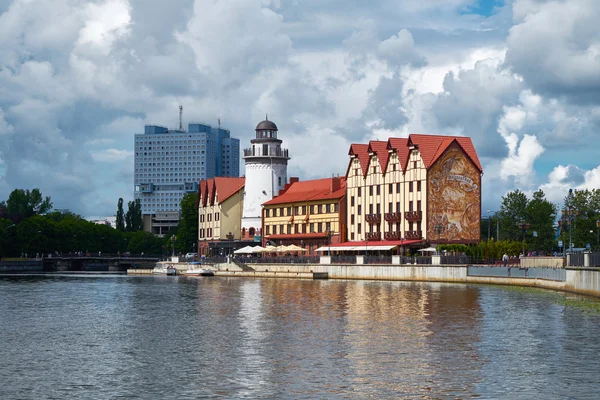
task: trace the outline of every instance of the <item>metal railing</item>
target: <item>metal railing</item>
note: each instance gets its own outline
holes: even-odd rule
[[[388,256],[383,255],[379,256],[364,256],[364,264],[392,264],[392,256]]]
[[[515,267],[493,266],[468,266],[467,271],[467,276],[480,277],[494,277],[517,278],[540,279],[558,281],[566,281],[566,270],[562,268],[547,268],[541,267],[523,268]]]
[[[348,256],[349,255],[343,256],[338,256],[332,256],[331,259],[331,263],[334,264],[356,264],[356,256],[352,255]]]
[[[243,263],[248,264],[312,264],[312,263],[316,264],[320,263],[320,256],[275,256],[273,257],[264,257],[248,258],[243,260]]]

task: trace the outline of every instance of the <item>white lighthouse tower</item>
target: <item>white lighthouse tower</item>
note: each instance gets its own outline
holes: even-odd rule
[[[256,235],[262,235],[261,228],[261,222],[262,204],[272,199],[283,188],[287,181],[288,150],[281,147],[282,140],[278,139],[278,130],[277,125],[267,118],[256,126],[256,138],[251,140],[251,147],[244,149],[245,171],[245,191],[242,221],[242,228],[243,236],[251,239]]]

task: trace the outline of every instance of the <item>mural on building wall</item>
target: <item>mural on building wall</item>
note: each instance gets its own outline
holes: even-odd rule
[[[428,237],[433,241],[438,241],[438,232],[435,227],[441,222],[442,230],[439,234],[440,241],[463,242],[480,241],[481,176],[478,170],[457,144],[453,144],[435,163],[428,172]]]

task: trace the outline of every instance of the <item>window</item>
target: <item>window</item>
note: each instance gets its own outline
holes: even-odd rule
[[[290,216],[292,215],[292,207],[288,207],[287,210],[287,215]]]
[[[357,233],[360,234],[361,234],[361,227],[362,227],[361,223],[358,223],[357,226]]]
[[[279,229],[281,234],[283,234],[285,232],[284,228],[285,230],[285,225],[281,224],[283,225],[280,225],[280,229]]]
[[[421,180],[417,181],[417,192],[420,192],[421,190],[421,181],[419,181]]]
[[[249,234],[252,238],[255,234],[255,228],[251,227],[250,229],[249,227]]]
[[[388,205],[388,211],[389,213],[393,212],[393,203],[390,202]]]
[[[351,234],[351,240],[354,241],[355,239],[355,235],[353,231]]]
[[[299,233],[298,224],[294,224],[294,233]]]
[[[360,215],[362,214],[362,209],[361,205],[358,205],[357,208],[357,214]]]
[[[204,215],[200,215],[200,221],[201,223],[204,222]]]
[[[306,224],[302,224],[302,233],[306,233],[307,227],[307,225]]]
[[[374,166],[372,169],[373,172],[371,173],[376,174],[377,170],[378,169]]]
[[[266,234],[269,235],[270,235],[270,227],[268,224],[266,227]]]
[[[297,215],[301,215],[300,212],[300,208],[301,207],[297,206],[295,208],[295,214]]]
[[[413,211],[413,201],[410,201],[409,204],[409,211]]]
[[[318,231],[319,233],[324,231],[322,229],[322,224],[320,221],[317,226],[318,227]]]
[[[327,222],[325,226],[325,230],[326,232],[330,232],[331,230],[331,226],[330,222]]]
[[[392,165],[393,171],[396,171],[396,164],[394,164]]]
[[[417,161],[413,161],[413,168],[416,169],[417,169],[417,164],[418,162]]]
[[[277,226],[275,225],[273,225],[273,234],[277,234]]]
[[[377,214],[380,214],[380,210],[381,212],[380,208],[380,204],[378,202],[377,206],[376,204]]]
[[[356,196],[361,197],[361,194],[362,190],[361,189],[363,188],[359,187],[358,188],[358,195]]]
[[[401,212],[400,206],[400,202],[396,202],[396,212]]]
[[[354,196],[351,196],[351,206],[353,207],[355,204],[355,200]]]
[[[219,213],[215,213],[215,221],[219,221]]]
[[[355,217],[353,213],[351,216],[351,224],[352,226],[355,222]]]
[[[421,211],[421,202],[419,199],[417,202],[417,211]]]
[[[370,204],[369,207],[369,214],[373,214],[373,204]]]
[[[212,214],[208,214],[207,217],[207,222],[211,222],[212,220]]]
[[[413,192],[413,183],[411,180],[409,183],[409,192]]]
[[[306,215],[306,206],[302,206],[302,214],[305,215]]]
[[[339,208],[339,204],[337,203],[335,203],[334,206],[334,212],[338,212]]]
[[[369,186],[369,196],[373,196],[373,186]]]
[[[271,209],[266,209],[265,211],[265,215],[266,217],[270,217],[270,213]]]
[[[400,183],[396,183],[396,193],[400,193]]]
[[[388,187],[388,193],[391,194],[393,193],[393,184],[389,184]]]
[[[318,213],[321,214],[325,212],[324,208],[322,204],[321,204],[319,205],[318,206]]]
[[[409,230],[412,231],[414,230],[414,224],[411,220],[411,222],[409,222]]]
[[[314,223],[310,223],[310,232],[313,233],[315,232],[314,227]]]
[[[422,224],[421,226],[421,221],[418,221],[417,224],[417,231],[421,231],[421,230]]]
[[[376,188],[377,195],[380,195],[380,185],[377,185]]]
[[[291,234],[291,224],[288,224],[287,227],[287,234]]]
[[[279,211],[279,216],[284,216],[284,208],[280,208]]]
[[[282,185],[282,181],[281,177],[278,177],[278,186],[281,186]]]

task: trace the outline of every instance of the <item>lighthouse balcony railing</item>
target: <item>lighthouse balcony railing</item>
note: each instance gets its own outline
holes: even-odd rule
[[[270,147],[266,153],[262,151],[263,149],[259,147],[253,147],[244,149],[243,150],[244,157],[282,157],[289,158],[288,149],[270,149]]]

